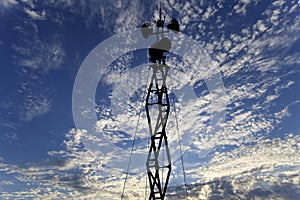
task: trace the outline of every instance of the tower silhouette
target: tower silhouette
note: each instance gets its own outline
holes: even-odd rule
[[[151,80],[148,89],[146,100],[146,112],[151,140],[146,165],[150,190],[149,200],[164,199],[166,194],[171,172],[171,160],[166,131],[166,126],[170,111],[170,105],[167,86],[166,82],[168,73],[170,68],[166,63],[166,55],[169,51],[171,47],[171,41],[165,35],[171,31],[177,33],[179,30],[179,25],[177,20],[173,18],[167,26],[167,30],[165,30],[165,15],[162,20],[162,12],[161,5],[160,3],[159,12],[159,19],[155,21],[155,32],[153,29],[148,23],[143,24],[141,31],[144,38],[147,38],[151,35],[156,35],[156,41],[148,50],[150,64],[149,66],[152,72]],[[166,165],[164,162],[166,159]]]

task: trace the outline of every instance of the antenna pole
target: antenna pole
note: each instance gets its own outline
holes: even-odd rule
[[[179,25],[177,20],[173,18],[167,26],[167,30],[164,30],[165,26],[165,16],[162,20],[162,6],[160,1],[159,16],[159,20],[155,20],[156,26],[155,30],[147,23],[143,24],[141,31],[144,38],[147,38],[151,35],[155,35],[157,39],[155,43],[148,49],[150,63],[149,66],[152,71],[152,77],[148,89],[146,99],[146,105],[145,105],[151,141],[146,163],[147,172],[150,190],[149,200],[164,200],[166,194],[171,172],[171,159],[168,145],[166,129],[167,122],[170,110],[170,105],[168,91],[166,82],[168,73],[170,68],[166,63],[166,58],[165,54],[168,53],[171,47],[171,42],[168,38],[164,36],[164,33],[168,33],[172,30],[176,34],[179,30]],[[167,163],[163,163],[165,159]]]
[[[168,92],[166,82],[168,71],[170,67],[166,65],[164,53],[168,52],[168,48],[164,44],[170,42],[167,38],[163,39],[164,27],[164,20],[162,20],[162,15],[161,4],[160,2],[159,15],[159,19],[156,23],[157,29],[156,36],[158,41],[149,48],[149,54],[151,63],[149,66],[152,70],[152,78],[148,90],[146,100],[146,110],[151,140],[150,147],[147,158],[146,165],[150,189],[149,200],[156,200],[158,199],[163,200],[165,197],[170,176],[171,170],[171,161],[166,132],[166,126],[170,110],[170,106]],[[163,162],[164,152],[166,155],[166,166]],[[164,173],[166,176],[162,177]],[[163,149],[164,147],[164,151],[160,151]],[[166,39],[165,42],[162,41]]]
[[[160,6],[159,10],[160,14],[159,15],[160,21],[162,18],[162,14],[161,3],[160,1]]]

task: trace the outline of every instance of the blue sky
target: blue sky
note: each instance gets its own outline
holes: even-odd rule
[[[107,66],[99,61],[99,55],[109,56],[113,52],[123,52],[121,46],[127,42],[133,47],[136,41],[142,41],[133,31],[145,22],[150,22],[157,15],[156,6],[159,2],[135,1],[121,1],[111,2],[87,0],[78,1],[68,0],[41,2],[33,0],[1,0],[0,5],[0,61],[1,65],[0,82],[0,198],[5,199],[25,198],[58,199],[70,198],[75,199],[120,199],[133,136],[149,75],[147,69],[147,50],[137,48],[120,56]],[[183,184],[183,180],[176,129],[174,106],[178,109],[179,131],[183,146],[189,196],[190,199],[236,199],[240,198],[293,199],[300,195],[299,179],[300,165],[299,154],[300,128],[298,124],[300,108],[299,88],[300,40],[300,2],[295,0],[287,2],[282,0],[267,1],[255,0],[229,1],[187,1],[165,0],[162,5],[168,21],[174,16],[180,22],[181,34],[171,35],[173,46],[167,62],[171,67],[168,83],[170,93],[176,95],[176,103],[173,102],[167,128],[173,164],[169,197],[176,199],[183,193],[174,191],[174,187]],[[149,134],[145,113],[144,108],[138,125],[137,140],[125,194],[129,198],[144,199],[147,146]],[[99,78],[93,99],[87,99],[89,107],[76,108],[72,105],[80,93],[75,80],[84,80],[89,91],[89,79]],[[92,129],[77,127],[74,117],[78,115],[82,119],[89,119],[90,114],[96,114]],[[97,70],[88,72],[94,77],[80,79],[80,69]],[[113,48],[103,51],[103,45],[110,39],[117,42]],[[142,46],[150,43],[150,39],[144,41]],[[86,63],[96,64],[89,68]],[[122,37],[128,39],[118,41]]]

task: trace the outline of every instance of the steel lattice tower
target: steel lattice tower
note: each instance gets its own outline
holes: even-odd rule
[[[169,69],[169,66],[162,64],[151,64],[152,72],[153,72],[146,99],[146,109],[148,121],[151,137],[151,143],[146,164],[150,187],[150,194],[149,199],[164,199],[171,171],[171,161],[166,133],[166,126],[170,109],[170,105],[166,83],[167,74]],[[167,158],[167,165],[161,165],[164,163],[160,163],[160,150],[164,145]],[[156,122],[153,124],[151,120],[151,109],[157,109],[154,111],[156,114]],[[160,172],[163,168],[167,169],[167,175],[163,181],[161,176]],[[155,108],[153,107],[155,104]]]
[[[149,66],[152,72],[152,75],[146,98],[146,109],[147,117],[151,139],[146,165],[149,182],[150,190],[149,200],[159,199],[163,200],[165,197],[170,176],[171,170],[171,159],[167,140],[166,127],[170,109],[170,105],[166,81],[170,67],[166,63],[166,57],[165,55],[171,47],[171,41],[163,35],[171,30],[177,33],[179,30],[179,25],[177,19],[172,19],[170,23],[167,26],[167,30],[164,30],[165,22],[165,15],[163,20],[162,18],[161,4],[160,6],[159,13],[159,20],[156,21],[156,30],[154,33],[149,24],[142,24],[142,34],[146,38],[155,33],[157,40],[149,49],[149,59],[151,63]],[[166,160],[167,164],[164,164],[164,160]],[[161,151],[163,148],[164,152]]]

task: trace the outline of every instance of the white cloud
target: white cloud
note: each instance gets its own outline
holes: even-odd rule
[[[242,1],[238,1],[238,2],[233,8],[236,14],[240,14],[245,15],[247,14],[247,8],[252,1],[253,0],[240,0]]]
[[[296,11],[296,9],[300,6],[295,4],[293,7],[292,6],[289,12],[291,13]]]
[[[12,131],[9,131],[5,133],[4,132],[3,137],[0,138],[2,139],[9,143],[12,143],[19,139],[18,134],[17,136],[16,132]]]
[[[33,41],[33,45],[31,42],[30,47],[26,43],[25,46],[19,46],[15,45],[13,46],[15,50],[23,56],[25,57],[25,58],[18,60],[19,64],[22,66],[30,68],[35,69],[41,70],[42,72],[46,72],[57,69],[61,67],[64,61],[65,53],[61,43],[55,41],[52,43],[44,43],[38,39]],[[34,46],[34,49],[32,49],[32,46]]]
[[[259,31],[263,32],[268,29],[267,28],[263,23],[262,20],[258,20],[257,22],[257,26],[259,30]]]
[[[284,0],[277,0],[273,2],[272,1],[272,5],[279,7],[282,7],[283,4],[284,6],[285,2]]]
[[[14,27],[14,31],[18,32],[18,36],[12,46],[16,53],[13,57],[18,64],[26,68],[39,69],[42,73],[57,69],[61,67],[64,61],[65,53],[61,39],[59,33],[56,31],[48,32],[41,36],[40,29],[41,28],[36,21],[39,20],[46,20],[46,14],[47,16],[46,10],[47,6],[41,5],[46,7],[39,10],[35,9],[35,3],[29,0],[22,2],[25,4],[22,8],[24,12],[29,16],[23,19],[26,19]],[[40,39],[44,37],[48,39]]]
[[[127,9],[123,10],[124,11],[118,13],[114,26],[114,29],[116,33],[119,33],[130,29],[137,26],[139,22],[139,17],[140,19],[143,15],[144,11],[141,6],[140,1],[134,0],[132,1],[128,1],[121,4],[117,4],[117,5],[119,8],[120,9],[124,9],[124,7],[127,7]]]
[[[214,7],[208,7],[205,13],[203,14],[202,18],[205,22],[207,20],[214,15],[217,11],[218,10]]]
[[[30,8],[35,8],[34,3],[32,0],[22,0],[22,2],[27,4]]]
[[[43,164],[36,164],[32,163],[22,167],[16,165],[6,164],[0,161],[0,171],[10,174],[14,174],[17,181],[34,186],[34,189],[24,189],[14,192],[0,194],[1,197],[17,198],[21,196],[24,198],[29,198],[31,197],[45,199],[61,198],[91,199],[96,199],[100,197],[103,199],[113,199],[119,197],[124,178],[124,174],[121,173],[112,168],[105,167],[112,159],[119,158],[114,155],[111,158],[111,154],[104,155],[99,152],[91,152],[87,150],[83,151],[78,148],[81,138],[84,134],[85,130],[71,129],[67,135],[67,138],[64,143],[67,150],[56,151],[48,152],[54,159],[48,158],[50,159]],[[128,183],[130,185],[137,189],[141,186],[137,183],[143,183],[145,180],[135,177],[130,177]],[[130,192],[129,196],[134,195]]]
[[[218,177],[219,178],[228,176],[234,179],[239,179],[246,175],[245,178],[252,175],[251,173],[258,175],[267,180],[269,175],[276,177],[275,181],[284,181],[284,177],[280,178],[279,174],[284,174],[288,175],[293,174],[297,174],[300,170],[300,163],[297,155],[299,155],[299,147],[300,135],[287,135],[285,139],[276,138],[271,140],[267,139],[259,141],[257,144],[252,146],[242,145],[238,148],[229,152],[217,152],[206,168],[202,167],[196,170],[202,171],[202,180],[208,181]],[[287,171],[290,167],[292,171]],[[191,173],[193,170],[190,170]]]
[[[186,119],[195,119],[180,124],[180,128],[183,133],[188,132],[200,135],[202,139],[195,139],[192,144],[200,149],[200,151],[214,152],[216,148],[223,146],[230,145],[239,147],[247,143],[252,143],[267,137],[276,126],[280,122],[289,115],[288,108],[284,108],[278,112],[271,112],[269,103],[279,97],[280,94],[270,94],[273,90],[274,86],[278,85],[281,79],[274,79],[274,75],[265,78],[262,74],[275,72],[286,63],[272,54],[267,53],[290,46],[298,37],[290,37],[284,34],[283,30],[288,30],[292,35],[296,33],[295,29],[293,25],[287,27],[279,26],[290,20],[288,17],[281,19],[273,19],[274,26],[268,27],[266,25],[273,15],[270,15],[267,19],[259,20],[251,27],[247,28],[241,33],[232,34],[226,41],[223,37],[220,40],[209,43],[205,46],[212,55],[217,55],[220,60],[216,65],[221,65],[225,78],[234,78],[238,84],[228,86],[227,98],[221,99],[233,103],[228,110],[228,115],[231,117],[227,122],[220,125],[223,129],[216,132],[212,135],[206,135],[200,131],[206,125],[205,116],[196,116],[193,114],[207,111],[208,107],[199,101],[185,103],[190,105],[181,111],[180,121]],[[111,128],[116,128],[111,123],[122,124],[127,124],[128,119],[136,119],[132,116],[123,116],[118,120],[105,120],[100,123],[102,128],[106,125],[111,125]],[[191,81],[189,78],[185,79],[178,74],[172,77],[174,80],[179,79],[181,84]],[[187,7],[186,4],[177,4],[175,9]],[[257,71],[261,72],[253,76],[249,73]],[[168,127],[171,133],[173,125],[171,121],[169,123],[171,127]],[[249,71],[248,76],[239,75]],[[246,14],[246,5],[241,12]],[[218,50],[225,55],[218,56]],[[245,103],[248,101],[254,101],[254,104]],[[175,139],[170,136],[169,140],[173,142]],[[248,6],[250,0],[243,3]],[[122,129],[123,130],[129,130],[134,127]],[[212,73],[208,69],[207,74]],[[210,99],[205,96],[204,98]],[[199,151],[198,148],[195,152]],[[237,55],[242,54],[242,56]]]
[[[287,89],[291,86],[295,84],[295,82],[290,80],[289,81],[288,80],[286,84],[279,85],[275,87],[277,88],[274,89],[276,94],[280,94],[278,93],[281,92],[283,90]]]
[[[187,176],[197,177],[204,185],[201,195],[209,195],[215,192],[212,185],[209,184],[210,181],[220,179],[224,177],[232,184],[234,191],[243,191],[246,193],[256,188],[261,184],[268,185],[272,187],[284,185],[287,180],[290,183],[298,184],[297,175],[300,169],[300,164],[297,156],[299,153],[299,145],[300,138],[296,135],[287,135],[285,139],[276,138],[272,140],[267,139],[259,141],[256,145],[251,146],[243,145],[238,149],[228,152],[216,152],[211,161],[205,166],[196,167],[192,170],[187,170]],[[17,166],[0,163],[0,170],[17,175],[17,179],[22,182],[28,182],[34,185],[39,184],[35,189],[23,190],[17,192],[5,193],[0,194],[3,197],[12,197],[16,198],[21,196],[25,197],[46,198],[62,198],[91,199],[110,199],[119,198],[121,194],[124,178],[125,177],[113,169],[106,169],[109,172],[103,178],[96,173],[100,168],[106,170],[91,152],[74,151],[70,151],[52,152],[53,156],[66,156],[68,161],[58,165],[55,164],[42,166],[43,165],[32,166],[25,168],[21,168]],[[143,198],[144,190],[143,186],[145,176],[141,175],[130,175],[127,184],[125,195],[129,198]],[[67,136],[76,144],[78,143],[72,137],[77,137],[73,129],[71,134]],[[76,176],[72,173],[71,169],[80,169],[82,175]],[[190,191],[190,196],[196,195]],[[106,158],[110,159],[108,154]]]
[[[265,103],[269,103],[277,99],[280,95],[276,94],[277,95],[268,95],[266,99]]]
[[[75,151],[79,149],[79,146],[81,142],[81,138],[88,133],[87,132],[86,130],[76,129],[78,130],[74,129],[71,129],[66,136],[69,140],[67,140],[63,143],[65,144],[67,149],[71,151]]]
[[[30,121],[34,118],[45,114],[51,111],[51,101],[47,96],[41,95],[43,96],[27,96],[29,97],[25,100],[24,105],[25,110],[24,111],[21,115],[21,119],[25,120],[26,121]]]
[[[46,12],[47,11],[43,10],[40,12],[34,11],[36,10],[32,10],[25,8],[24,9],[25,13],[29,15],[32,19],[37,20],[45,20],[46,16]]]
[[[1,0],[0,2],[0,6],[1,5],[5,8],[9,8],[10,7],[18,4],[19,3],[15,0]]]
[[[7,185],[14,185],[14,183],[12,181],[8,180],[1,180],[0,183],[0,185],[4,186]]]
[[[228,37],[223,35],[216,39],[213,33],[205,32],[209,28],[200,22],[195,27],[204,27],[198,35],[199,40],[204,40],[202,36],[206,34],[212,35],[206,46],[212,56],[219,59],[214,64],[221,67],[224,77],[227,81],[227,96],[219,99],[229,104],[228,109],[227,121],[218,125],[222,128],[210,135],[205,132],[209,120],[209,115],[198,115],[220,108],[210,108],[209,104],[212,98],[211,94],[201,94],[201,99],[186,101],[187,107],[177,104],[181,134],[183,139],[189,132],[196,135],[193,141],[184,144],[183,148],[195,153],[204,161],[193,163],[186,162],[188,177],[205,182],[226,176],[231,180],[235,190],[244,187],[248,191],[254,188],[256,184],[268,184],[273,185],[289,181],[297,183],[300,165],[299,160],[299,135],[288,135],[284,138],[267,139],[271,131],[285,118],[290,115],[288,106],[273,112],[270,103],[281,96],[281,91],[292,86],[295,82],[291,81],[282,84],[281,79],[277,77],[276,71],[286,65],[299,64],[299,54],[292,55],[283,60],[277,55],[272,54],[273,51],[283,51],[294,43],[299,37],[299,18],[279,17],[284,11],[283,1],[277,1],[273,5],[281,7],[264,12],[265,19],[261,19],[243,30]],[[98,197],[105,199],[119,198],[124,178],[124,172],[115,167],[109,168],[110,164],[128,160],[126,152],[120,156],[119,151],[112,151],[105,155],[100,153],[82,149],[81,139],[89,134],[84,130],[71,129],[64,143],[66,150],[53,151],[49,152],[49,156],[54,159],[52,165],[22,167],[1,163],[0,170],[12,174],[17,174],[19,181],[39,184],[39,188],[1,195],[16,197],[55,198],[92,199]],[[100,110],[108,116],[96,124],[99,132],[105,134],[114,142],[121,142],[126,139],[131,140],[123,135],[110,135],[109,131],[123,131],[132,133],[137,122],[139,102],[130,105],[127,101],[123,112],[111,119],[110,109]],[[118,13],[117,20],[116,33],[135,24],[139,6],[135,6],[127,11]],[[188,24],[202,13],[201,9],[187,3],[182,4],[168,1],[179,13],[186,16],[183,24]],[[44,61],[48,61],[41,52],[53,52],[51,59],[56,55],[55,47],[49,49],[40,45],[42,50],[22,62],[25,67],[39,68]],[[145,182],[143,173],[129,177],[126,195],[142,197],[141,187]],[[30,113],[26,115],[29,120],[51,108],[51,101],[45,97],[29,99],[27,106],[33,108],[37,105],[36,114]],[[199,81],[190,79],[191,74],[173,73],[173,88],[183,87],[187,83]],[[237,13],[247,14],[247,7],[250,1],[240,1],[235,9]],[[142,116],[139,133],[139,137],[148,135],[146,117]],[[108,76],[107,83],[119,83],[121,75],[119,71]],[[178,150],[177,139],[172,133],[169,138],[173,154]],[[202,17],[207,20],[218,11],[211,7],[206,10]],[[174,120],[170,120],[167,128],[170,133],[176,132]],[[202,195],[207,197],[214,188],[206,186],[202,191]],[[208,65],[207,70],[203,72],[202,77],[210,76],[213,72]],[[30,48],[22,48],[17,49],[25,55],[29,52]],[[71,170],[79,171],[80,176],[74,176]],[[64,50],[58,47],[57,54],[61,54]],[[102,16],[107,15],[108,10],[102,10]],[[67,1],[68,6],[73,6],[72,1]],[[175,164],[174,170],[180,170],[179,166]],[[59,56],[54,63],[61,63]],[[235,84],[230,83],[229,79],[235,79]],[[99,145],[104,141],[96,140]],[[245,184],[236,184],[245,180]],[[120,67],[127,62],[120,62]],[[226,146],[233,147],[227,151]],[[124,6],[123,2],[116,7]],[[131,5],[139,5],[134,1]],[[124,91],[116,95],[124,95]],[[174,118],[174,112],[169,116]],[[220,23],[227,18],[224,16]],[[251,177],[258,177],[252,181]],[[33,60],[37,57],[42,60]],[[92,134],[89,139],[94,139]]]

